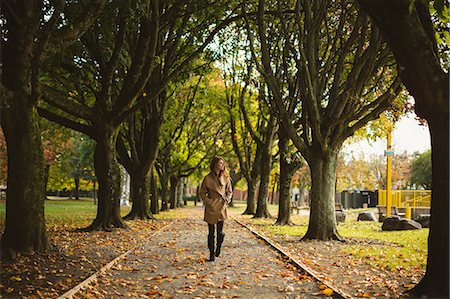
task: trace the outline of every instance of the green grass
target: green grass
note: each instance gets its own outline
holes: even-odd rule
[[[60,225],[65,225],[69,227],[82,227],[90,225],[95,218],[97,211],[97,206],[92,199],[73,200],[63,199],[56,200],[52,199],[53,200],[46,200],[45,203],[44,210],[47,228],[48,227]],[[172,219],[177,217],[177,214],[180,209],[175,210],[170,210],[162,212],[156,215],[154,215],[156,219]],[[0,222],[4,225],[6,210],[6,206],[5,202],[0,202]],[[131,207],[123,206],[121,208],[121,215],[124,216],[131,210]],[[193,208],[194,206],[193,202],[188,202],[187,208]]]
[[[364,258],[375,266],[387,266],[391,268],[406,267],[416,267],[424,269],[426,264],[428,229],[409,231],[391,231],[387,232],[381,230],[381,222],[356,222],[356,216],[359,212],[368,210],[359,209],[347,211],[347,222],[339,224],[338,229],[339,234],[346,239],[358,241],[345,243],[342,250],[357,257]],[[88,226],[96,216],[97,207],[92,200],[46,200],[45,205],[45,213],[47,228],[63,225],[69,227],[81,227]],[[263,219],[252,219],[252,215],[245,215],[241,216],[258,230],[262,230],[270,236],[283,235],[301,238],[307,230],[309,216],[304,213],[291,215],[291,220],[297,225],[293,226],[282,226],[274,225],[278,210],[278,206],[269,204],[269,212],[275,218]],[[158,219],[170,219],[187,216],[190,209],[194,208],[194,202],[188,202],[188,206],[182,209],[164,211],[154,216]],[[244,202],[235,202],[235,207],[230,207],[229,211],[236,215],[242,214],[247,206]],[[0,202],[0,220],[3,225],[5,219],[5,202]],[[120,212],[124,216],[130,211],[130,207],[122,207]]]
[[[377,267],[381,266],[385,266],[392,269],[399,268],[416,268],[425,269],[427,253],[427,241],[429,229],[425,228],[419,230],[399,231],[381,231],[382,223],[376,222],[360,221],[356,221],[358,214],[372,209],[354,209],[347,211],[347,221],[338,225],[338,232],[344,239],[355,241],[345,243],[342,250],[349,254],[366,259],[370,263]],[[281,235],[301,238],[307,231],[309,216],[305,215],[296,215],[295,212],[291,215],[291,220],[297,225],[293,226],[282,226],[274,225],[276,218],[267,219],[252,219],[252,215],[246,215],[240,216],[259,230],[263,229],[267,233],[272,236]],[[229,209],[237,214],[242,214],[245,209],[245,203],[237,202],[235,208]],[[272,216],[276,217],[278,206],[274,205],[269,205],[269,211]]]
[[[92,222],[96,215],[97,207],[91,199],[72,200],[66,199],[52,200],[45,200],[44,211],[47,226],[60,225],[66,225],[70,227],[77,226],[87,226]],[[3,201],[0,205],[0,221],[4,224],[6,211],[6,205]],[[121,207],[121,214],[124,215],[130,211],[130,207]]]

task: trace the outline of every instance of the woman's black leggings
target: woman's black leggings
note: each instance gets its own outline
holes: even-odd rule
[[[214,238],[215,234],[215,225],[217,229],[217,236],[220,236],[223,232],[224,221],[220,221],[216,224],[208,224],[208,236],[211,236],[209,237]]]

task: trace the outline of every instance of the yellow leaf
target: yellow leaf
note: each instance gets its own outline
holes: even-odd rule
[[[21,278],[17,276],[14,276],[10,278],[10,280],[17,281],[22,281],[22,278]]]
[[[327,296],[331,296],[333,294],[333,290],[329,288],[326,288],[322,290],[321,293],[322,294],[326,295]]]

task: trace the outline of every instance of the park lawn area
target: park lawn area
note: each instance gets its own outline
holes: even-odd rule
[[[419,230],[401,231],[381,231],[381,222],[356,221],[357,217],[359,213],[371,210],[372,209],[356,209],[347,211],[347,222],[338,224],[338,232],[347,241],[352,240],[356,242],[345,242],[342,250],[353,255],[367,258],[367,261],[375,266],[383,265],[393,269],[400,267],[417,267],[421,269],[425,269],[427,252],[427,241],[429,229],[425,228]],[[303,211],[299,216],[295,212],[291,215],[291,219],[295,225],[291,226],[286,226],[274,225],[278,211],[278,206],[273,204],[268,205],[269,212],[274,218],[266,218],[252,219],[252,215],[240,215],[239,217],[247,223],[264,231],[269,236],[296,237],[300,238],[305,235],[308,227],[309,215]],[[245,209],[245,203],[238,203],[230,210],[237,214],[242,214]],[[383,251],[379,247],[380,244],[388,244],[391,246],[383,246]]]
[[[89,225],[96,216],[97,205],[93,201],[92,199],[83,198],[79,200],[67,199],[53,199],[45,201],[44,210],[47,228],[56,225],[64,225],[68,227],[84,227]],[[0,221],[3,223],[5,219],[6,209],[6,205],[3,200],[0,204]],[[124,207],[120,210],[122,215],[130,211],[130,207]]]
[[[110,232],[101,231],[81,232],[77,228],[84,228],[91,224],[96,215],[97,207],[91,199],[72,200],[66,199],[53,199],[45,201],[45,214],[47,231],[49,243],[48,250],[44,253],[20,256],[13,262],[3,262],[0,272],[0,297],[15,298],[27,298],[31,296],[46,298],[55,298],[74,286],[119,255],[143,243],[156,231],[177,218],[183,217],[190,209],[181,209],[165,211],[155,215],[155,220],[142,220],[126,221],[129,229],[114,229]],[[4,231],[6,208],[5,202],[3,199],[0,203],[0,234]],[[130,211],[131,207],[121,207],[121,213],[123,217]]]
[[[300,210],[298,216],[295,211],[291,216],[291,221],[295,224],[290,226],[283,226],[275,225],[278,206],[270,204],[268,206],[269,212],[273,218],[265,218],[253,219],[251,215],[242,215],[246,207],[245,203],[237,202],[230,212],[235,217],[270,239],[292,257],[313,271],[320,277],[329,281],[343,290],[352,297],[375,297],[379,298],[400,297],[407,290],[411,288],[420,281],[425,271],[427,254],[427,241],[429,229],[425,228],[411,231],[381,231],[382,222],[355,221],[359,213],[375,209],[352,209],[347,211],[347,217],[345,223],[340,223],[337,228],[340,235],[344,238],[345,242],[308,240],[300,241],[307,231],[309,218],[309,210]]]
[[[80,200],[68,199],[51,199],[45,201],[44,210],[47,227],[58,226],[62,225],[71,228],[76,228],[85,227],[91,224],[96,215],[97,207],[92,198],[81,198]],[[156,219],[172,219],[176,217],[174,210],[170,210],[160,214],[154,215]],[[6,210],[6,205],[4,199],[0,203],[0,228],[4,225]],[[124,216],[131,210],[131,206],[121,206],[121,215]]]

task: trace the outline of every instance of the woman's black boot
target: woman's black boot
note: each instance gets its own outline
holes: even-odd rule
[[[224,240],[225,233],[221,232],[223,233],[219,233],[217,239],[217,246],[215,254],[216,257],[219,257],[221,249],[222,244]]]
[[[210,259],[209,257],[208,261],[213,261],[215,260],[214,239],[214,235],[208,235],[208,246],[210,253]]]

